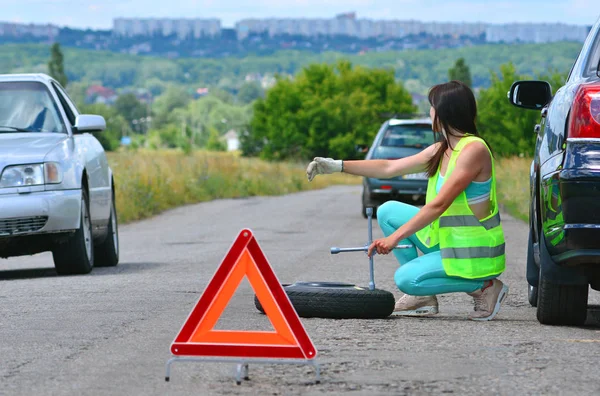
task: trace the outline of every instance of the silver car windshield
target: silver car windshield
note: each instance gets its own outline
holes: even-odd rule
[[[381,142],[381,147],[404,147],[425,148],[434,143],[434,135],[430,125],[396,125],[392,126],[389,126],[384,135]]]
[[[66,133],[66,129],[61,117],[59,110],[48,89],[44,84],[37,82],[0,82],[0,133],[21,132],[43,132]]]

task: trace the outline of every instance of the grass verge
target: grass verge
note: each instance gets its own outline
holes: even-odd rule
[[[229,153],[201,152],[185,155],[178,151],[137,151],[137,152],[108,153],[108,159],[114,173],[116,188],[116,198],[119,220],[124,223],[145,218],[178,206],[217,199],[287,194],[305,190],[317,189],[336,184],[359,184],[362,178],[344,174],[336,174],[315,178],[311,183],[307,181],[305,170],[307,164],[271,163],[255,159],[243,158]]]
[[[362,178],[345,174],[335,174],[315,178],[311,183],[307,181],[305,172],[306,164],[274,163],[248,158],[243,158],[229,153],[201,152],[185,155],[178,151],[140,151],[130,152],[108,153],[109,162],[114,172],[119,218],[122,223],[143,219],[174,207],[216,199],[288,194],[305,190],[319,189],[330,185],[343,184],[359,184]],[[501,204],[510,214],[524,221],[528,220],[529,184],[529,169],[532,159],[515,157],[499,159],[496,165],[498,181],[498,197]]]
[[[525,158],[513,157],[500,159],[496,162],[497,186],[498,200],[505,210],[513,216],[524,221],[528,221],[529,215],[529,174],[532,158]]]

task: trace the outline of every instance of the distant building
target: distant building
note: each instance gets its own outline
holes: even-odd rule
[[[484,34],[488,25],[483,23],[449,23],[391,20],[380,20],[358,19],[355,12],[337,14],[334,18],[326,19],[289,18],[277,19],[244,19],[236,23],[235,28],[237,32],[238,39],[242,40],[253,34],[262,34],[266,33],[271,37],[283,34],[305,36],[344,36],[357,37],[363,39],[382,37],[393,38],[400,38],[413,34],[426,33],[435,36],[449,35],[454,36],[477,36]]]
[[[358,18],[355,12],[339,13],[334,18],[270,18],[260,19],[252,18],[239,20],[233,29],[223,29],[219,19],[179,19],[157,18],[116,18],[113,22],[113,35],[117,37],[149,37],[158,36],[162,37],[174,35],[180,39],[208,37],[219,37],[224,40],[243,40],[254,35],[267,35],[271,37],[284,35],[308,37],[321,37],[344,36],[365,39],[381,38],[388,39],[400,39],[408,36],[424,34],[435,37],[485,37],[488,42],[530,42],[539,43],[566,40],[583,42],[590,27],[561,24],[546,24],[522,23],[495,25],[477,22],[473,23],[427,22],[412,20],[377,20]],[[147,47],[133,48],[132,51],[147,52]]]
[[[266,75],[261,78],[260,83],[261,87],[265,90],[270,88],[274,86],[275,85],[277,80],[276,79],[274,76],[270,75]]]
[[[559,24],[536,24],[532,23],[493,25],[485,23],[424,22],[412,20],[380,20],[358,19],[355,12],[337,14],[334,18],[324,19],[291,18],[243,19],[236,23],[235,28],[238,39],[242,40],[252,35],[267,34],[271,37],[282,35],[295,35],[308,37],[327,36],[343,36],[356,37],[361,39],[380,38],[388,38],[397,39],[412,35],[425,34],[436,37],[448,36],[456,38],[461,36],[476,37],[485,36],[488,42],[527,42],[540,43],[567,40],[571,41],[584,42],[590,27],[586,26]]]
[[[214,37],[220,35],[221,31],[221,22],[217,19],[160,19],[152,18],[148,19],[132,18],[117,18],[113,20],[113,35],[123,37],[128,37],[143,36],[147,37],[158,36],[168,36],[175,35],[180,39],[194,38],[197,39],[206,36]]]
[[[25,24],[5,22],[0,22],[0,37],[18,37],[31,36],[39,38],[47,38],[52,40],[58,36],[60,31],[59,27],[51,24],[40,25],[36,24]]]
[[[209,94],[209,88],[205,87],[201,88],[199,88],[195,91],[194,96],[195,99],[197,99],[201,97],[203,97]]]
[[[225,139],[227,147],[227,151],[234,151],[239,150],[240,146],[240,143],[238,133],[234,130],[232,129],[227,132],[223,137]]]
[[[128,51],[129,54],[136,55],[140,54],[149,53],[152,51],[152,46],[148,43],[139,43],[141,44],[136,44],[130,47]]]
[[[250,74],[246,74],[245,79],[246,82],[257,82],[261,81],[262,77],[263,76],[259,73],[248,73]]]
[[[560,41],[567,41],[584,42],[589,32],[589,26],[569,25],[559,23],[551,24],[538,24],[514,23],[516,24],[492,25],[488,26],[486,30],[486,40],[489,42],[499,42],[512,43],[516,42],[531,43],[544,43]]]
[[[100,85],[91,85],[86,91],[86,97],[85,102],[89,104],[93,104],[98,103],[110,105],[114,104],[118,96],[116,92],[109,88],[104,87]]]

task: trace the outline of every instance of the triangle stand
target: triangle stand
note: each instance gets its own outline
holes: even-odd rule
[[[175,362],[198,362],[237,363],[236,384],[249,379],[249,364],[289,364],[314,366],[316,374],[316,382],[320,383],[320,368],[316,360],[317,351],[300,320],[287,295],[272,269],[251,231],[245,228],[240,233],[215,273],[172,344],[171,353],[175,356],[167,361],[165,381],[170,381],[171,365]],[[275,331],[257,331],[215,330],[214,328],[244,277],[247,278]]]
[[[246,359],[228,358],[176,357],[167,360],[165,381],[169,382],[170,380],[171,365],[175,362],[201,362],[224,363],[237,363],[235,375],[236,384],[241,386],[242,380],[250,381],[249,372],[249,364],[281,364],[304,365],[312,366],[315,370],[315,383],[320,384],[320,366],[316,360],[272,359]]]

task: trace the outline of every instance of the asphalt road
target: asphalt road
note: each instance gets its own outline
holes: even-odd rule
[[[164,382],[165,364],[170,355],[169,347],[217,267],[242,228],[251,228],[282,283],[304,280],[339,281],[368,285],[368,261],[362,253],[329,255],[330,246],[360,246],[366,242],[366,221],[360,216],[360,188],[344,186],[278,197],[223,200],[180,208],[154,218],[121,227],[122,258],[118,268],[98,268],[86,276],[56,277],[49,254],[0,261],[0,394],[5,395],[312,395],[329,394],[376,395],[433,394],[572,395],[599,394],[600,311],[591,306],[587,325],[581,328],[540,326],[535,317],[535,309],[527,304],[524,274],[527,234],[526,225],[505,214],[503,220],[507,243],[508,268],[501,278],[510,288],[510,294],[496,321],[476,322],[465,320],[473,301],[465,294],[440,296],[440,315],[427,319],[343,320],[307,319],[302,321],[319,352],[323,383],[315,385],[311,367],[280,365],[250,365],[251,380],[237,387],[233,379],[235,365],[217,363],[178,363],[173,365],[171,383]],[[251,287],[244,281],[216,328],[270,330],[268,320],[254,309]],[[392,278],[397,265],[392,256],[376,257],[376,285],[400,295],[395,289]],[[598,292],[591,292],[590,304],[599,302]],[[382,236],[377,227],[374,236]]]

